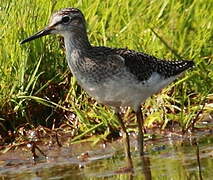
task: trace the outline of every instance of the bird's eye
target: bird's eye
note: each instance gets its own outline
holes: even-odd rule
[[[70,21],[70,17],[68,16],[64,16],[62,19],[63,24],[64,23],[68,23]]]

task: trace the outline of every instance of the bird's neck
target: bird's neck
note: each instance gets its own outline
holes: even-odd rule
[[[84,61],[84,57],[92,46],[90,45],[86,31],[82,30],[74,30],[70,32],[68,32],[65,34],[64,35],[64,39],[66,51],[66,56],[68,63],[68,64],[72,71],[74,71],[76,65],[81,64],[81,61]]]
[[[82,30],[83,31],[78,30],[74,30],[70,32],[68,32],[65,34],[64,35],[65,47],[68,54],[74,52],[72,51],[78,50],[78,51],[83,53],[92,47],[90,46],[92,45],[90,45],[86,31]]]

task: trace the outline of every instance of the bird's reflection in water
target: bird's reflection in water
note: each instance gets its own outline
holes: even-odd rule
[[[142,155],[144,156],[140,156],[141,162],[142,172],[144,176],[145,180],[151,180],[152,178],[150,164],[150,160],[149,156],[148,156]]]

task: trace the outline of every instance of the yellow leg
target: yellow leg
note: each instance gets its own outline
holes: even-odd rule
[[[117,116],[122,129],[124,135],[123,139],[124,138],[125,151],[126,159],[127,157],[128,168],[129,168],[133,169],[133,165],[131,155],[130,148],[130,144],[128,132],[127,133],[126,128],[122,119],[119,113],[120,112],[116,112],[116,114]]]
[[[141,156],[144,155],[144,134],[143,130],[144,124],[142,112],[141,108],[138,108],[138,110],[136,112],[137,121],[139,133],[138,131],[138,146],[139,152]]]

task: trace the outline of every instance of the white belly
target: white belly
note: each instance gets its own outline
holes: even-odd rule
[[[106,81],[103,83],[100,82],[99,84],[87,83],[82,78],[80,81],[81,86],[86,90],[88,94],[94,98],[99,102],[108,105],[118,107],[123,106],[121,107],[129,106],[136,110],[140,105],[142,103],[149,97],[154,94],[158,92],[164,87],[173,81],[176,77],[165,79],[162,77],[157,73],[153,73],[151,77],[146,81],[144,83],[140,82],[133,78],[123,79],[119,77],[115,77]]]

